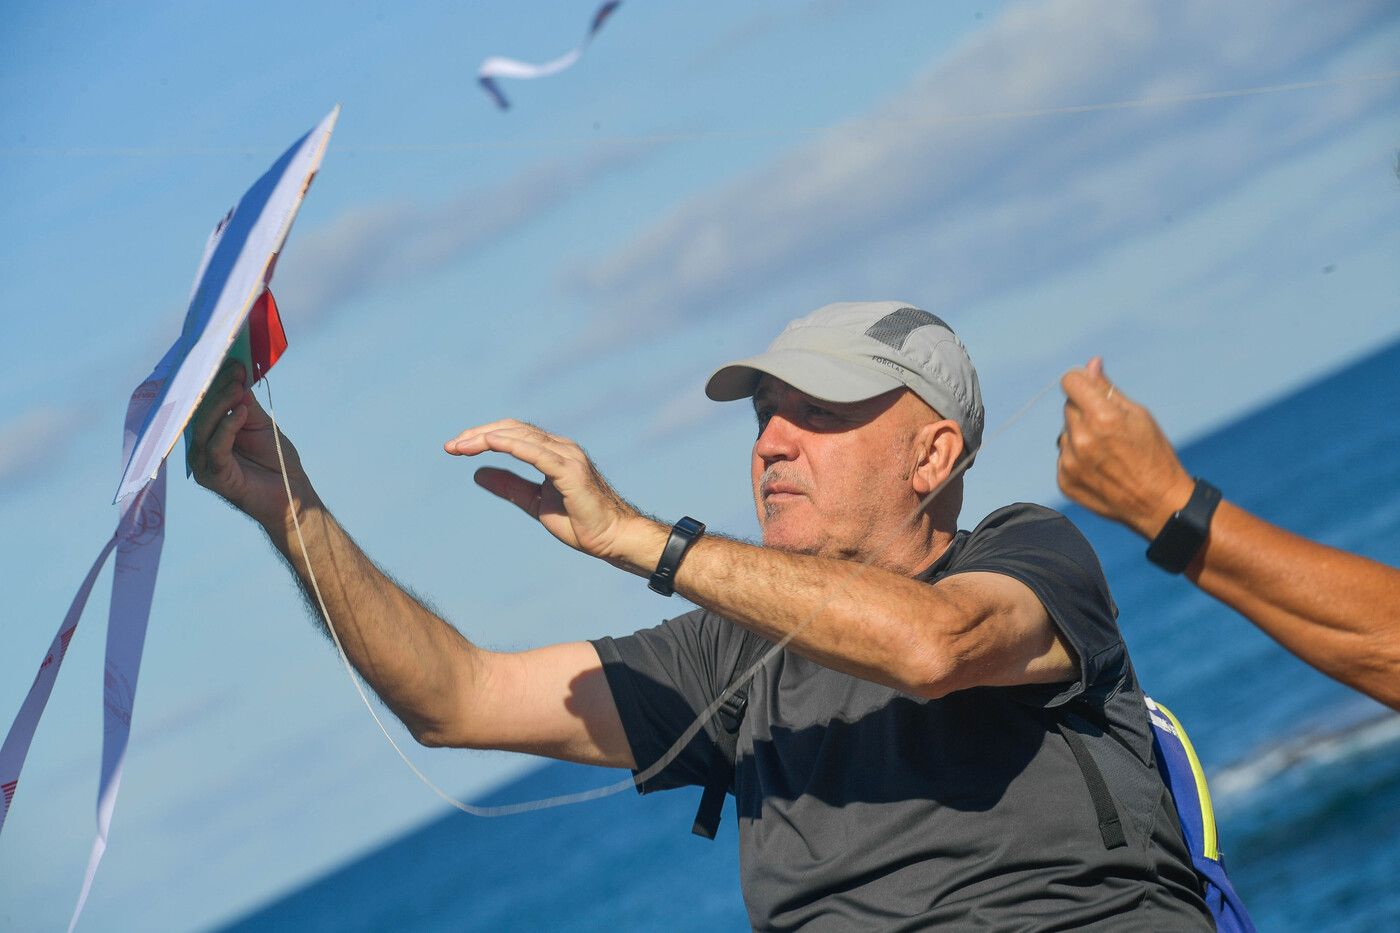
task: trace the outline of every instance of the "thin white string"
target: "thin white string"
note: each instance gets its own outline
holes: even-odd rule
[[[439,787],[416,766],[388,731],[367,695],[345,651],[341,640],[324,602],[304,539],[286,468],[269,380],[264,376],[268,410],[280,470],[297,539],[316,600],[347,674],[374,721],[393,749],[417,778],[439,797],[460,811],[479,817],[501,817],[595,800],[643,785],[670,765],[690,741],[716,713],[727,699],[751,680],[753,676],[814,621],[839,594],[834,593],[806,619],[769,648],[759,659],[724,689],[692,722],[657,761],[633,776],[609,785],[557,796],[497,806],[477,806],[460,801]],[[1059,383],[1057,378],[1036,393],[976,448],[890,532],[874,553],[863,563],[852,562],[848,573],[835,583],[842,588],[870,568],[905,527],[919,515],[947,485],[964,472],[978,453],[1022,418]]]
[[[1316,89],[1399,79],[1400,70],[1309,81],[1104,102],[974,114],[955,114],[853,122],[842,126],[818,126],[624,135],[484,141],[440,144],[382,144],[348,145],[336,147],[338,152],[371,154],[430,153],[547,149],[573,145],[625,144],[646,145],[700,141],[738,141],[820,134],[867,134],[873,129],[895,129],[906,126],[930,127],[1038,118],[1165,106]],[[0,146],[0,156],[139,157],[187,157],[267,154],[270,150],[254,147],[156,147],[152,146],[48,147]]]

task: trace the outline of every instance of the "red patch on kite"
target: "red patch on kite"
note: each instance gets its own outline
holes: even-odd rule
[[[286,349],[288,344],[275,300],[269,289],[265,289],[251,307],[248,319],[254,383],[262,379],[277,361]]]

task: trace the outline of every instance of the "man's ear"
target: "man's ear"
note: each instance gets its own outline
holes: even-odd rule
[[[922,497],[942,488],[952,473],[964,449],[964,442],[959,425],[951,420],[945,419],[921,425],[916,434],[914,448],[916,457],[910,479],[915,492]]]

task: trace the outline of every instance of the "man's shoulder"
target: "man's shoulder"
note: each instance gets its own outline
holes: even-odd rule
[[[1017,502],[997,509],[986,516],[970,531],[959,531],[942,568],[948,571],[970,560],[975,561],[992,554],[1015,552],[1026,554],[1053,552],[1074,556],[1077,562],[1097,568],[1098,562],[1091,545],[1077,526],[1061,512],[1035,503]]]
[[[1069,518],[1059,511],[1036,503],[1024,502],[1016,502],[1001,507],[991,512],[976,525],[970,534],[977,535],[1002,530],[1041,525],[1058,528],[1062,527],[1078,533],[1078,529]]]

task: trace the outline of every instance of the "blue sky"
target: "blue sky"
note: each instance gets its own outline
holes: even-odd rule
[[[565,550],[469,482],[472,466],[445,456],[439,444],[467,425],[523,416],[581,440],[624,494],[660,517],[693,514],[732,534],[754,534],[745,470],[753,425],[744,406],[707,403],[700,388],[713,367],[762,347],[786,320],[831,300],[899,297],[935,311],[958,328],[978,364],[988,405],[989,442],[969,480],[966,525],[1009,499],[1053,500],[1054,393],[1000,434],[998,427],[1066,369],[1102,352],[1111,374],[1183,440],[1400,335],[1395,259],[1399,255],[1400,17],[1387,2],[850,2],[624,4],[576,69],[548,81],[507,83],[514,110],[499,114],[474,84],[474,66],[489,54],[544,61],[582,37],[591,2],[493,3],[41,4],[0,14],[0,312],[9,353],[0,377],[0,719],[8,726],[76,586],[111,528],[125,398],[178,331],[191,278],[210,227],[274,158],[338,101],[345,111],[274,279],[292,347],[273,375],[277,411],[326,500],[369,552],[481,643],[505,649],[632,630],[682,610],[614,571]],[[172,477],[167,541],[113,838],[83,928],[191,929],[253,905],[440,811],[382,741],[258,530],[190,483]],[[104,577],[73,643],[0,844],[0,927],[53,928],[68,915],[91,839],[99,750]],[[515,755],[413,750],[437,782],[468,796],[528,765]],[[1232,97],[1214,92],[1306,85]]]

